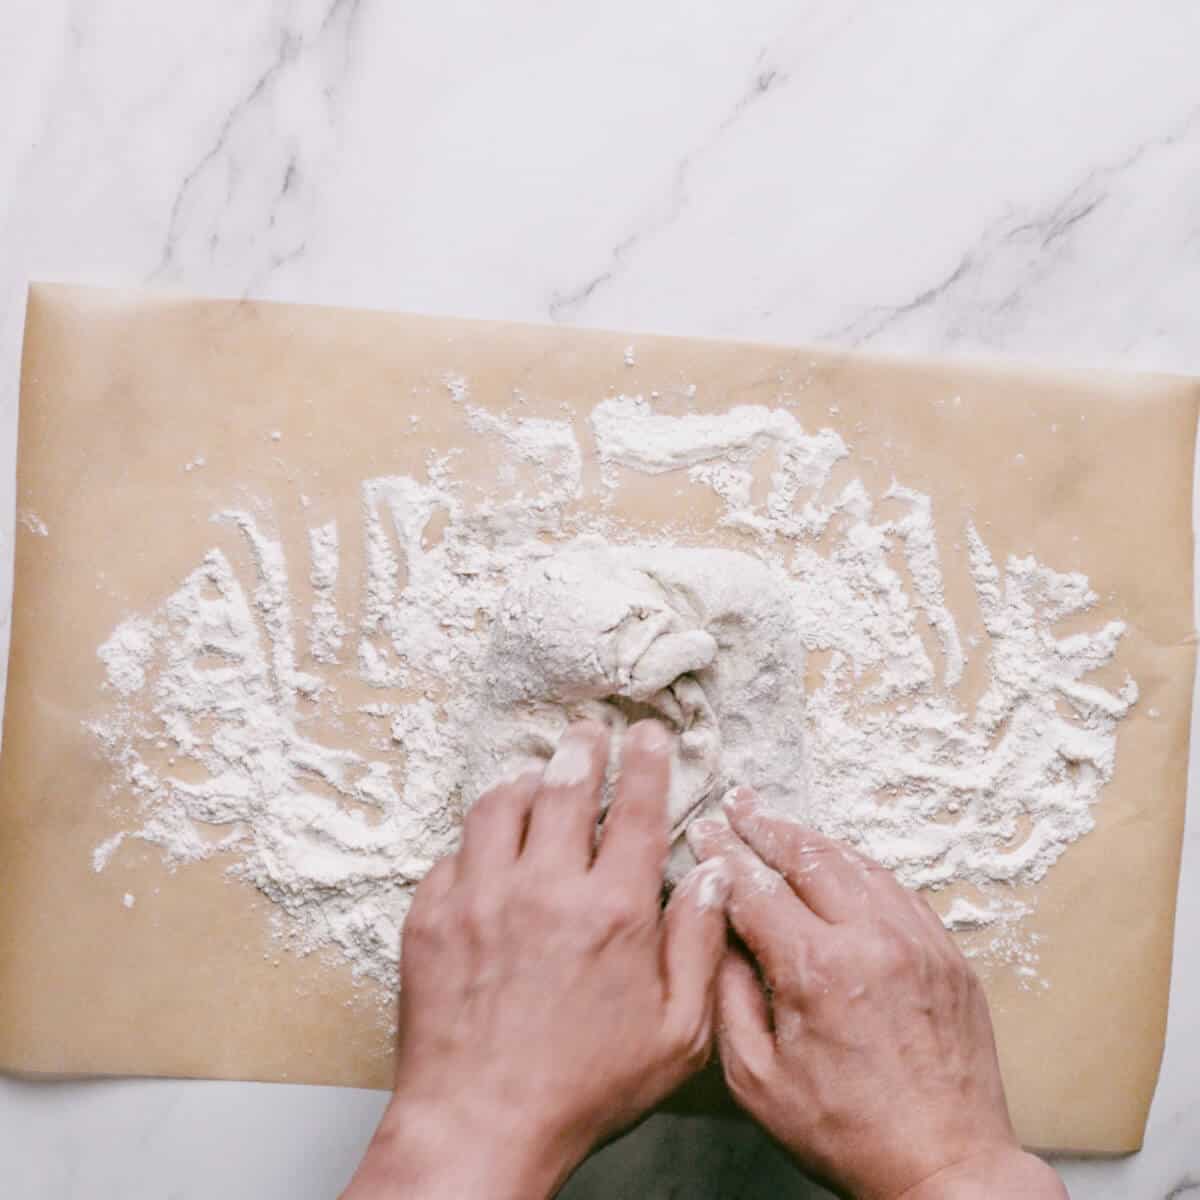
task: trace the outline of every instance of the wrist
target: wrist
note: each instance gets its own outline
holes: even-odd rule
[[[583,1155],[573,1155],[555,1138],[533,1131],[534,1124],[515,1124],[510,1113],[487,1120],[482,1114],[456,1110],[454,1105],[417,1102],[397,1094],[392,1101],[343,1200],[399,1200],[415,1196],[423,1200],[460,1200],[464,1196],[486,1196],[491,1200],[537,1200],[554,1195]]]
[[[941,1170],[902,1193],[896,1200],[993,1200],[998,1196],[1019,1196],[1026,1200],[1069,1200],[1066,1189],[1057,1173],[1046,1163],[1034,1155],[1014,1147],[979,1153]]]

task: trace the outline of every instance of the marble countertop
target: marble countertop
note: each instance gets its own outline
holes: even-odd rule
[[[5,0],[0,17],[0,545],[8,594],[18,362],[25,282],[32,277],[116,285],[153,283],[199,292],[670,332],[1200,373],[1200,8],[1193,1],[964,5],[951,0],[765,0],[582,4],[388,4],[380,0],[228,0],[165,5],[154,0]],[[17,1200],[332,1197],[348,1176],[380,1112],[382,1096],[329,1089],[158,1080],[36,1085],[0,1079],[0,1194]],[[1194,813],[1186,845],[1167,1053],[1144,1152],[1122,1162],[1061,1164],[1076,1200],[1200,1195],[1200,840]],[[813,1194],[752,1127],[657,1118],[589,1163],[566,1190],[568,1198],[762,1198]]]

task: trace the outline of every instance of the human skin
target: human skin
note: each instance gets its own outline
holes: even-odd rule
[[[746,953],[732,952],[723,961],[718,983],[718,1046],[725,1078],[735,1100],[793,1154],[802,1168],[842,1194],[865,1200],[960,1200],[1005,1195],[1059,1200],[1067,1194],[1054,1171],[1019,1147],[1009,1118],[986,999],[974,973],[932,909],[878,864],[773,812],[748,789],[737,789],[725,801],[726,822],[709,819],[692,824],[688,840],[700,861],[721,860],[733,879],[727,913]]]
[[[614,800],[594,850],[608,746],[608,732],[599,724],[581,722],[568,731],[546,770],[532,769],[485,794],[468,813],[460,853],[438,864],[418,889],[404,931],[395,1094],[345,1200],[378,1200],[383,1197],[517,1199],[552,1195],[593,1147],[638,1120],[705,1063],[711,1051],[715,976],[725,948],[727,882],[719,858],[691,872],[663,911],[660,900],[668,842],[667,793],[671,737],[661,725],[644,721],[629,732]]]
[[[1007,1114],[985,1001],[974,976],[931,910],[879,867],[767,811],[746,791],[728,805],[729,822],[696,822],[690,841],[701,863],[676,889],[665,911],[659,901],[668,846],[669,733],[654,722],[642,722],[627,737],[613,803],[595,837],[609,743],[606,729],[590,722],[571,726],[546,770],[532,767],[487,792],[468,813],[460,852],[438,864],[417,890],[404,932],[395,1092],[345,1200],[482,1196],[497,1200],[551,1197],[590,1150],[638,1121],[706,1062],[717,1043],[731,1094],[808,1170],[844,1193],[866,1200],[968,1200],[982,1196],[1065,1197],[1053,1171],[1018,1148]]]

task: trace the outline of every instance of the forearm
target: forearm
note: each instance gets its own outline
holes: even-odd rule
[[[977,1156],[945,1169],[903,1193],[897,1200],[993,1200],[1000,1196],[1020,1197],[1024,1200],[1069,1200],[1068,1193],[1056,1171],[1036,1156],[1015,1149],[1007,1152]]]
[[[493,1126],[480,1135],[478,1124],[412,1108],[394,1100],[375,1135],[361,1165],[341,1200],[460,1200],[465,1196],[486,1196],[491,1200],[547,1200],[559,1189],[574,1163],[545,1137],[515,1135]]]

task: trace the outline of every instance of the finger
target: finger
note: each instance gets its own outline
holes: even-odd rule
[[[669,844],[668,805],[673,738],[666,728],[656,721],[642,721],[631,727],[623,743],[619,776],[614,800],[605,819],[604,832],[597,859],[597,869],[619,880],[621,886],[640,898],[659,895],[662,885],[662,876]]]
[[[603,782],[608,758],[609,736],[606,727],[595,721],[581,721],[568,728],[546,768],[531,809],[523,854],[528,859],[571,869],[586,870],[592,859]]]
[[[725,905],[731,891],[731,878],[723,860],[717,857],[695,867],[676,887],[663,918],[663,952],[669,1021],[689,1037],[701,1037],[706,1046],[711,1036],[711,1020],[715,997],[716,975],[727,944]]]
[[[845,922],[860,916],[870,907],[869,878],[865,862],[837,843],[770,809],[748,788],[737,788],[726,797],[725,808],[731,827],[759,857],[781,875],[811,910],[832,924]]]
[[[753,964],[740,950],[730,949],[725,955],[718,971],[716,1016],[717,1020],[716,1042],[725,1078],[735,1098],[740,1098],[766,1079],[774,1060],[775,1050],[770,1004]]]
[[[731,874],[732,882],[727,911],[731,925],[758,962],[772,987],[795,991],[805,943],[828,933],[828,926],[793,893],[781,876],[761,861],[747,845],[723,822],[711,818],[692,822],[688,830],[689,845],[698,858],[705,861],[718,855],[724,859]]]
[[[458,857],[460,877],[476,876],[496,867],[514,862],[520,853],[530,812],[543,776],[543,764],[531,760],[516,771],[513,775],[485,791],[467,813]]]

